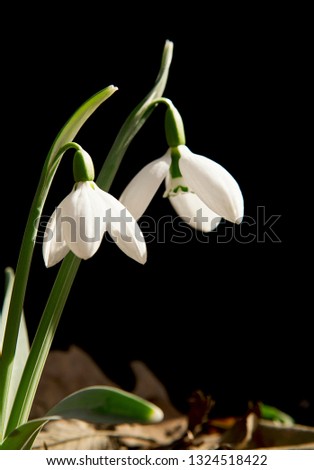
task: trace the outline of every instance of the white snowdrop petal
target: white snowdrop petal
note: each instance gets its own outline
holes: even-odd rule
[[[108,232],[119,248],[127,255],[143,265],[147,259],[147,249],[144,237],[135,219],[122,203],[109,194],[105,192],[102,197],[108,203],[110,203],[111,211],[107,214],[106,223]]]
[[[227,170],[217,163],[206,157],[194,154],[186,146],[180,146],[180,150],[181,156],[179,165],[183,177],[188,187],[199,196],[200,199],[211,209],[225,219],[235,223],[240,223],[242,219],[244,210],[243,196],[238,184],[231,174]]]
[[[137,173],[124,190],[119,199],[122,204],[128,209],[137,221],[143,214],[147,208],[162,182],[166,176],[169,170],[171,160],[170,159],[170,149],[164,156],[148,164],[138,173]]]
[[[100,246],[105,230],[105,209],[103,203],[95,189],[96,185],[90,182],[78,183],[76,190],[71,193],[63,202],[62,207],[62,228],[64,239],[71,250],[77,256],[85,260],[93,256]]]
[[[195,229],[205,232],[209,232],[215,229],[218,225],[221,219],[221,218],[204,204],[195,193],[187,192],[181,192],[174,196],[169,197],[169,200],[176,212],[186,223]]]
[[[58,207],[53,213],[48,222],[45,231],[43,240],[43,244],[42,248],[43,256],[46,267],[52,267],[63,259],[69,251],[69,249],[62,237],[61,228],[59,222],[59,217],[56,216],[60,213]]]

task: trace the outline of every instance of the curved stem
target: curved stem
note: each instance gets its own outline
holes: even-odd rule
[[[184,126],[182,118],[176,107],[173,105],[172,101],[167,98],[162,97],[155,100],[150,104],[154,106],[160,104],[164,104],[168,107],[165,116],[165,127],[166,139],[169,146],[174,148],[180,145],[185,145],[186,141],[185,136]]]
[[[160,100],[166,100],[161,97],[164,91],[167,82],[169,70],[173,53],[173,43],[170,41],[166,41],[163,52],[160,70],[153,88],[139,104],[135,108],[130,114],[122,126],[109,152],[97,179],[98,186],[105,191],[109,189],[112,183],[118,168],[129,145],[135,136],[144,124]]]

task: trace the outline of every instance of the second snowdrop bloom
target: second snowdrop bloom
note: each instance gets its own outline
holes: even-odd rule
[[[87,259],[93,256],[98,249],[106,230],[122,251],[130,257],[142,264],[146,262],[147,251],[143,235],[135,219],[122,203],[108,193],[100,189],[93,180],[77,181],[71,193],[61,202],[52,215],[46,227],[43,245],[43,257],[47,267],[53,266],[63,259],[70,250],[81,259]],[[83,156],[85,161],[91,157],[85,152],[81,151],[78,158]],[[79,170],[77,178],[84,179]]]
[[[234,223],[240,223],[243,216],[244,207],[242,194],[238,184],[229,172],[219,164],[208,158],[192,153],[186,145],[183,120],[171,101],[165,98],[157,99],[156,104],[163,103],[168,107],[165,116],[165,127],[166,137],[169,148],[164,156],[146,165],[131,181],[122,193],[120,200],[128,209],[136,219],[140,218],[143,214],[163,181],[166,187],[163,197],[168,197],[170,202],[177,213],[184,221],[194,228],[206,232],[213,230],[223,218]]]
[[[194,228],[206,232],[213,230],[223,218],[234,223],[240,223],[243,217],[244,206],[242,193],[237,182],[227,170],[217,163],[206,157],[192,153],[186,145],[179,145],[175,147],[170,147],[164,156],[148,164],[134,177],[122,193],[120,200],[128,209],[136,219],[140,219],[163,181],[165,181],[165,190],[164,197],[168,197],[170,202],[177,213],[187,223]]]

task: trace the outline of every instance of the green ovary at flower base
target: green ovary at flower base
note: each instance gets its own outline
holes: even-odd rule
[[[108,232],[121,250],[130,257],[142,264],[146,262],[147,251],[143,235],[133,216],[129,212],[115,197],[100,189],[94,181],[94,170],[92,160],[88,153],[83,150],[78,150],[74,157],[73,171],[76,182],[71,193],[63,199],[50,218],[46,227],[43,245],[43,255],[46,266],[50,267],[61,261],[70,250],[81,259],[87,259],[93,256],[99,247],[106,231]]]
[[[142,216],[162,182],[165,181],[166,188],[164,196],[168,198],[176,212],[187,223],[194,228],[204,232],[208,232],[216,228],[222,218],[235,223],[240,223],[243,217],[244,209],[243,196],[238,184],[229,172],[219,164],[206,157],[192,153],[185,144],[184,128],[180,115],[169,100],[158,100],[170,106],[166,114],[166,134],[169,148],[164,156],[146,165],[131,181],[120,196],[120,200],[128,209],[137,220]],[[174,112],[170,113],[171,119],[169,119],[169,110]]]

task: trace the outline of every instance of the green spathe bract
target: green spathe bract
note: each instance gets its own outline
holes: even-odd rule
[[[83,150],[76,150],[73,160],[73,173],[75,182],[93,181],[95,177],[94,167],[93,162],[90,156],[87,152]]]
[[[165,127],[166,139],[169,147],[176,147],[180,145],[185,145],[186,141],[185,138],[185,134],[183,121],[177,109],[171,103],[168,107],[165,114]]]

